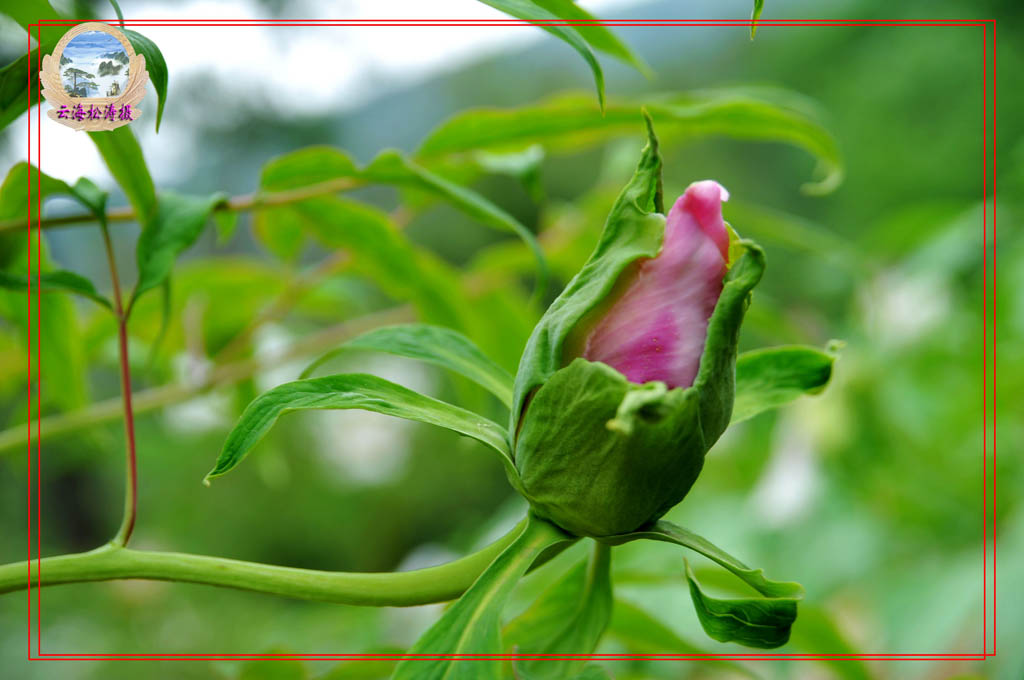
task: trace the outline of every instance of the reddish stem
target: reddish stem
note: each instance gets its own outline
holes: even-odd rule
[[[112,283],[114,310],[118,322],[119,359],[122,397],[123,401],[126,444],[126,478],[125,501],[122,523],[113,541],[116,545],[125,546],[132,535],[137,513],[137,462],[132,399],[131,377],[128,352],[127,327],[127,316],[124,310],[120,285],[112,243],[106,225],[101,226]]]

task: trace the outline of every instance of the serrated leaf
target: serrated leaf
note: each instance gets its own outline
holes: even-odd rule
[[[812,347],[792,345],[754,350],[739,355],[736,364],[736,393],[730,425],[741,422],[767,410],[777,408],[793,401],[801,396],[816,394],[824,390],[831,378],[835,355]]]
[[[239,464],[271,428],[280,416],[293,411],[316,409],[320,410],[361,409],[443,427],[478,440],[497,451],[510,475],[515,475],[505,430],[499,425],[474,413],[418,393],[378,377],[364,374],[344,374],[297,381],[281,385],[257,397],[245,410],[227,438],[213,470],[206,476],[207,480],[225,474]]]
[[[579,655],[592,653],[596,648],[612,616],[612,588],[610,578],[610,547],[595,543],[590,556],[577,564],[562,578],[545,591],[529,609],[510,623],[505,630],[505,646],[514,648],[514,653],[528,655]],[[557,680],[574,677],[583,670],[587,659],[559,658],[527,658],[516,661],[516,673],[531,680]]]
[[[98,293],[92,282],[78,274],[64,270],[59,270],[42,273],[32,276],[31,284],[42,292],[60,291],[72,293],[89,299],[108,309],[112,308],[110,301]],[[30,284],[28,275],[0,271],[0,286],[24,294]]]
[[[514,150],[538,143],[553,147],[588,147],[614,137],[635,133],[637,112],[645,107],[654,119],[662,137],[676,135],[686,139],[721,135],[747,140],[782,142],[802,148],[815,156],[821,169],[822,180],[804,187],[810,193],[823,193],[834,189],[842,180],[842,160],[836,141],[822,124],[816,107],[804,97],[780,89],[736,87],[649,96],[641,100],[613,99],[602,113],[586,98],[578,95],[558,96],[530,106],[511,109],[481,108],[462,112],[443,123],[426,137],[416,155],[425,161],[448,155],[483,150]]]
[[[145,66],[158,98],[155,120],[155,128],[158,133],[167,96],[169,73],[165,59],[156,44],[150,39],[135,31],[121,28],[137,53],[143,55],[145,59]]]
[[[168,192],[160,194],[155,212],[144,228],[137,243],[136,254],[138,278],[129,308],[136,299],[149,290],[163,283],[170,274],[176,257],[194,243],[201,233],[213,208],[226,200],[226,196],[220,193],[205,197],[176,194]]]
[[[366,350],[384,352],[399,356],[421,360],[455,372],[475,382],[495,395],[507,406],[511,404],[513,378],[509,373],[489,359],[473,342],[460,333],[451,329],[425,324],[404,324],[375,329],[348,341],[336,349],[323,355],[305,369],[300,377],[305,379],[320,365],[346,352],[354,350]]]
[[[539,27],[567,43],[581,56],[591,69],[597,91],[600,106],[604,109],[605,101],[604,75],[600,65],[587,43],[574,27],[555,23],[537,23]],[[539,21],[550,22],[558,22],[560,17],[539,4],[530,0],[479,0],[484,3],[514,17],[535,23]]]
[[[157,199],[155,187],[140,146],[129,126],[123,126],[113,130],[87,133],[93,141],[109,170],[125,194],[135,211],[137,220],[144,228],[156,209]]]
[[[712,638],[721,642],[735,642],[750,647],[771,649],[784,645],[789,639],[791,626],[797,615],[797,600],[792,598],[714,598],[703,592],[690,565],[686,561],[686,573],[694,606],[703,629]]]
[[[474,583],[409,650],[410,655],[445,655],[449,658],[420,658],[402,660],[391,680],[499,680],[501,676],[501,659],[455,659],[453,655],[496,655],[501,653],[500,616],[511,592],[533,562],[546,549],[569,538],[556,527],[531,515],[529,523],[513,544],[503,551]]]

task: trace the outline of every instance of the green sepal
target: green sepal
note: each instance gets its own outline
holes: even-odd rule
[[[602,363],[578,358],[543,384],[531,400],[516,443],[514,456],[522,487],[535,512],[574,534],[585,536],[606,536],[630,531],[663,514],[686,495],[701,470],[707,445],[700,427],[699,393],[693,389],[652,390],[650,385],[631,384],[621,373]]]
[[[517,373],[511,418],[510,431],[515,433],[526,398],[564,365],[563,347],[568,336],[587,314],[608,297],[625,268],[641,258],[657,256],[662,244],[665,227],[661,174],[662,163],[652,122],[645,112],[647,142],[633,177],[616,200],[607,219],[601,238],[590,258],[550,306],[534,329],[523,353]]]

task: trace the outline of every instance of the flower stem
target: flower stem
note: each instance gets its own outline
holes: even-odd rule
[[[108,228],[105,223],[100,223],[113,289],[114,312],[117,318],[119,347],[118,354],[119,361],[126,444],[126,471],[124,512],[121,525],[113,540],[113,544],[124,547],[132,535],[136,519],[138,495],[137,460],[132,399],[131,377],[128,353],[127,328],[127,317],[125,313],[114,251]]]
[[[506,534],[483,549],[447,564],[413,571],[389,573],[358,573],[321,571],[279,566],[191,554],[134,550],[111,543],[89,552],[40,559],[38,578],[42,586],[106,580],[139,579],[197,583],[273,594],[302,599],[368,606],[412,606],[451,600],[461,595],[491,563],[501,553],[522,534],[527,522],[525,518]],[[24,562],[0,566],[0,594],[23,590],[27,587],[26,570],[36,568],[34,559],[29,565]]]

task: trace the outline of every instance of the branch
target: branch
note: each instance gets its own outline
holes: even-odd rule
[[[224,211],[241,212],[297,202],[313,197],[345,191],[364,185],[364,181],[343,177],[291,190],[271,193],[258,193],[236,196],[214,207],[213,211]],[[64,227],[96,222],[96,216],[90,212],[71,215],[40,219],[37,224],[43,229]],[[106,217],[107,223],[130,222],[138,222],[131,206],[107,211]],[[23,231],[25,227],[25,218],[0,220],[0,234],[16,231]]]
[[[331,572],[288,567],[191,554],[134,550],[109,543],[93,551],[45,558],[37,561],[14,563],[0,566],[0,595],[25,590],[30,579],[34,588],[73,583],[127,579],[138,579],[196,583],[272,594],[302,599],[366,606],[412,606],[452,600],[460,596],[502,551],[516,539],[526,525],[525,518],[505,535],[483,549],[447,564],[408,572],[373,573]]]
[[[134,413],[138,414],[192,398],[216,387],[233,384],[252,376],[265,366],[265,362],[255,359],[246,359],[216,367],[204,380],[191,384],[166,385],[137,392],[133,398]],[[353,319],[315,333],[297,341],[271,360],[282,362],[322,352],[356,335],[380,326],[410,321],[415,318],[411,306],[401,305]],[[113,398],[95,403],[85,408],[67,413],[59,413],[40,418],[38,438],[45,439],[116,420],[123,415],[121,398]],[[23,451],[28,441],[27,425],[23,423],[0,432],[0,455],[14,451]]]

